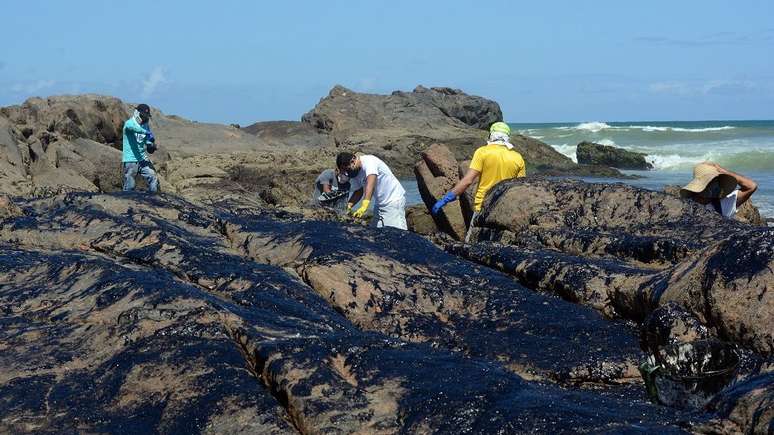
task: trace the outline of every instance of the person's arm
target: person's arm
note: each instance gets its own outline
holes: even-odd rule
[[[361,188],[353,192],[348,201],[347,208],[348,210],[352,208],[361,198],[363,194],[363,188]]]
[[[480,175],[480,172],[474,169],[469,168],[467,172],[463,178],[453,187],[451,191],[458,197],[464,193],[477,179]]]
[[[363,198],[361,202],[361,206],[354,212],[353,211],[353,216],[359,218],[363,216],[367,210],[370,204],[371,199],[374,191],[377,179],[377,174],[371,174],[366,177],[366,184],[364,190]]]
[[[329,184],[322,184],[322,191],[325,193],[330,193],[332,190],[331,185]]]
[[[747,177],[724,168],[715,163],[712,163],[720,173],[729,175],[735,178],[740,188],[737,197],[737,208],[750,199],[753,193],[757,190],[758,186],[756,182]]]
[[[364,200],[370,201],[372,197],[375,187],[377,179],[377,174],[373,174],[366,177],[366,184],[364,190]]]
[[[465,175],[454,187],[435,203],[431,210],[431,214],[435,215],[447,204],[454,201],[468,189],[471,184],[475,182],[480,175],[481,172],[470,167]]]
[[[133,119],[135,118],[131,118],[124,124],[124,128],[132,132],[137,133],[147,134],[151,131],[150,130],[145,128],[139,124]]]

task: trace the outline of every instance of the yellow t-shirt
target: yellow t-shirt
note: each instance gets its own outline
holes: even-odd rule
[[[477,190],[475,195],[474,208],[476,212],[480,211],[485,196],[489,189],[502,180],[517,177],[522,177],[526,175],[525,168],[525,163],[521,155],[513,149],[508,149],[506,146],[497,144],[488,144],[477,149],[474,154],[470,164],[470,168],[480,172],[480,176]]]

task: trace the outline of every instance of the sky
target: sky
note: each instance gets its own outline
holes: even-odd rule
[[[774,1],[650,1],[646,2],[598,1],[365,1],[143,1],[26,1],[5,2],[0,35],[0,106],[19,104],[29,97],[87,93],[109,94],[133,103],[145,102],[165,112],[199,121],[246,124],[268,120],[298,120],[337,84],[361,92],[387,94],[395,90],[411,91],[418,85],[451,87],[498,101],[508,122],[774,119]]]

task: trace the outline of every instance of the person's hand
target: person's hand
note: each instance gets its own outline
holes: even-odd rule
[[[452,191],[446,193],[442,198],[438,200],[432,208],[431,213],[436,216],[444,206],[449,203],[457,199],[457,195]]]
[[[370,204],[370,200],[364,199],[361,202],[361,206],[356,210],[352,213],[352,216],[356,218],[362,218],[366,212]]]
[[[724,168],[722,167],[718,164],[714,162],[708,162],[710,161],[706,162],[705,163],[715,168],[719,173],[723,174],[727,174],[729,172]]]
[[[156,139],[155,138],[154,134],[149,130],[147,134],[146,133],[146,138],[145,138],[147,142],[155,142]]]
[[[347,203],[346,210],[346,214],[350,215],[352,213],[352,209],[354,205],[355,204],[349,203]]]

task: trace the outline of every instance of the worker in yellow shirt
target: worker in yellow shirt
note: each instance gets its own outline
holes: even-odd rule
[[[525,163],[521,155],[515,150],[510,142],[510,128],[505,122],[495,122],[490,128],[490,135],[487,145],[480,147],[475,151],[468,170],[464,177],[442,198],[438,200],[430,212],[435,215],[447,204],[454,201],[473,183],[480,178],[474,201],[474,213],[470,226],[480,212],[486,193],[496,184],[505,179],[526,176]]]

